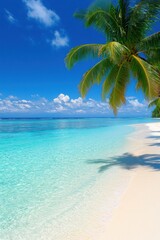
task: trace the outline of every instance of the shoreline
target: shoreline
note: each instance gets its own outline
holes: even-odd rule
[[[79,210],[78,208],[70,219],[65,219],[68,225],[65,232],[63,228],[55,239],[78,240],[84,239],[85,240],[107,240],[105,239],[114,240],[151,240],[157,230],[157,238],[154,236],[154,240],[160,240],[160,233],[158,233],[159,220],[157,216],[155,220],[153,220],[155,214],[160,215],[160,207],[158,206],[160,201],[160,192],[159,188],[160,174],[157,170],[155,177],[155,171],[151,170],[150,165],[149,167],[145,166],[145,154],[154,154],[155,147],[148,147],[148,144],[153,144],[153,139],[147,137],[153,136],[149,126],[155,127],[156,125],[160,128],[160,123],[145,123],[143,124],[129,125],[136,129],[127,136],[124,148],[120,156],[115,156],[115,160],[118,164],[114,166],[111,173],[114,177],[118,177],[119,184],[112,179],[110,184],[107,180],[107,176],[102,174],[100,178],[90,191],[90,198],[86,203],[85,207],[80,206],[81,212],[81,217],[79,216]],[[145,213],[152,211],[152,206],[148,204],[151,202],[155,206],[154,199],[157,199],[156,204],[156,208],[152,216],[150,217],[151,221],[147,222],[148,214]],[[152,178],[151,185],[146,189],[145,182],[149,182]],[[108,185],[113,187],[109,193],[108,191]],[[150,225],[154,225],[156,229],[149,229]],[[140,217],[139,215],[140,209],[144,209]],[[108,196],[113,201],[108,203]],[[157,187],[155,189],[151,188],[153,184]],[[149,202],[144,203],[147,198]],[[140,218],[140,223],[136,220]],[[114,182],[115,186],[111,186]],[[152,197],[148,199],[148,195]],[[151,207],[150,211],[147,207]],[[135,196],[139,196],[136,199]],[[143,225],[142,222],[146,222]],[[136,228],[136,222],[138,225]],[[108,209],[110,205],[110,210]],[[84,219],[82,223],[82,218]]]
[[[140,182],[136,180],[140,171],[141,176],[141,172],[145,171],[144,167],[139,167],[139,163],[138,156],[142,155],[146,150],[144,141],[150,133],[148,128],[147,123],[144,124],[139,124],[129,125],[135,130],[127,136],[124,147],[119,155],[112,158],[117,162],[113,166],[110,174],[113,176],[110,180],[105,173],[98,176],[98,180],[99,179],[91,189],[89,189],[89,198],[85,204],[87,206],[79,206],[74,213],[68,220],[67,216],[63,222],[67,222],[66,230],[65,232],[62,226],[61,233],[54,237],[55,239],[78,240],[84,239],[85,240],[104,240],[108,239],[113,240],[123,239],[123,236],[119,238],[122,235],[118,232],[119,226],[119,215],[117,218],[117,213],[121,211],[124,200],[129,193],[129,197],[133,190],[132,184],[133,185],[136,179],[135,187]],[[144,240],[141,238],[133,238],[133,240]],[[130,240],[127,235],[126,240]],[[122,210],[121,216],[124,215]],[[118,233],[114,237],[115,232]],[[108,192],[108,187],[111,188]],[[108,203],[108,198],[110,199]],[[78,210],[81,209],[81,212]]]
[[[129,146],[132,142],[134,145],[135,137],[137,140],[137,149],[132,153],[131,151],[130,156],[133,155],[133,164],[131,159],[131,165],[135,172],[135,174],[132,180],[129,184],[120,202],[118,207],[114,211],[111,220],[106,229],[106,234],[104,238],[105,239],[115,240],[119,239],[128,240],[152,240],[150,239],[159,240],[160,238],[159,226],[160,218],[160,188],[159,190],[160,176],[160,123],[149,123],[147,124],[138,124],[136,127],[136,131],[129,138]]]

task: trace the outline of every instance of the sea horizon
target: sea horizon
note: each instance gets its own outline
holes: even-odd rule
[[[82,116],[78,117],[74,116],[68,117],[45,117],[41,116],[43,117],[0,117],[0,120],[6,120],[10,119],[12,120],[17,119],[15,120],[20,119],[20,120],[27,119],[25,120],[30,119],[52,119],[50,120],[59,119],[93,119],[91,118],[96,119],[110,119],[108,118],[117,119],[148,119],[155,120],[160,118],[153,118],[150,116],[134,116],[136,117],[132,116],[109,116],[105,117],[101,116],[94,116],[96,117],[88,116],[84,117]]]

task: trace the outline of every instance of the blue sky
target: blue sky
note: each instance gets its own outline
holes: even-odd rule
[[[93,59],[86,60],[76,65],[71,71],[67,70],[64,63],[64,59],[69,49],[77,45],[87,43],[101,43],[105,42],[104,36],[92,28],[86,29],[81,21],[74,18],[73,13],[79,9],[85,9],[93,2],[89,0],[82,1],[78,0],[13,0],[2,0],[0,3],[0,29],[1,33],[0,42],[0,117],[43,116],[113,116],[112,111],[109,109],[108,102],[101,102],[101,87],[96,86],[91,89],[85,100],[81,100],[78,88],[79,82],[84,72],[93,64]],[[127,92],[127,105],[121,108],[119,112],[119,116],[149,116],[151,111],[147,109],[147,104],[141,92],[136,92],[134,88],[135,83],[132,81]],[[160,28],[158,25],[154,28],[157,32]]]

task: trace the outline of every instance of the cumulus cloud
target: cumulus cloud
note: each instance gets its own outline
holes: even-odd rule
[[[68,36],[65,35],[60,33],[59,31],[55,31],[54,33],[54,37],[51,43],[51,45],[60,48],[58,47],[63,47],[68,46],[69,42],[69,40]]]
[[[68,95],[60,94],[58,97],[53,99],[54,104],[55,103],[59,103],[60,104],[64,102],[65,103],[69,101],[70,99],[70,97]]]
[[[28,12],[28,17],[36,20],[43,24],[47,27],[50,27],[57,23],[60,19],[60,17],[52,10],[45,7],[41,0],[23,0],[26,5]]]
[[[11,12],[6,9],[5,10],[6,16],[9,22],[11,23],[15,23],[16,21],[16,19],[14,17],[11,13]]]
[[[129,99],[128,101],[130,104],[131,105],[134,107],[142,108],[145,107],[145,103],[141,103],[137,100],[139,99]]]
[[[62,93],[56,97],[51,100],[36,95],[36,97],[32,96],[31,100],[24,99],[20,99],[15,96],[11,95],[5,98],[1,96],[0,101],[0,113],[14,113],[45,114],[60,114],[69,115],[73,116],[77,114],[81,116],[86,115],[106,116],[112,114],[112,111],[109,106],[108,100],[105,102],[98,101],[91,98],[85,100],[80,97],[76,98],[72,98],[69,96]],[[137,98],[127,98],[127,104],[120,109],[119,112],[120,114],[133,115],[137,114],[142,115],[149,115],[150,113],[148,109],[148,103],[144,101],[140,102]]]

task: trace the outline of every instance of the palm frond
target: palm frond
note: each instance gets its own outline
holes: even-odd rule
[[[107,37],[108,40],[118,40],[118,38],[124,34],[124,30],[122,26],[121,26],[119,22],[118,15],[119,14],[117,10],[113,4],[111,4],[106,7],[99,7],[95,6],[88,10],[85,16],[85,25],[88,27],[92,25],[94,26],[101,31],[104,32]]]
[[[112,65],[113,65],[109,59],[103,59],[94,66],[84,74],[79,86],[80,92],[82,96],[82,97],[86,97],[85,96],[87,92],[90,88],[90,87],[96,83],[99,84],[102,80],[104,76],[105,76]]]
[[[128,27],[128,23],[131,10],[130,4],[130,0],[119,0],[119,4],[120,12],[119,16],[121,20],[121,26],[123,26],[125,30],[126,34],[127,33]]]
[[[155,99],[149,103],[149,107],[155,106],[159,106],[160,108],[160,98],[157,98]]]
[[[159,79],[160,77],[160,48],[158,49],[154,49],[150,48],[150,50],[146,51],[145,54],[146,57],[148,62],[151,64],[152,64],[159,74]]]
[[[158,33],[155,33],[145,38],[137,45],[137,49],[140,51],[144,52],[152,50],[153,52],[153,50],[157,51],[155,50],[160,49],[160,32],[156,32]]]
[[[102,98],[104,101],[106,97],[112,89],[115,82],[115,80],[117,75],[118,69],[119,71],[119,67],[118,65],[114,65],[111,69],[106,78],[103,84],[102,89]]]
[[[126,102],[125,95],[126,87],[129,81],[129,66],[127,62],[125,60],[120,66],[118,65],[114,65],[112,68],[103,84],[102,92],[102,96],[103,100],[106,98],[107,94],[109,94],[111,91],[109,103],[113,110],[115,114],[117,114],[117,110],[120,106]]]
[[[117,64],[125,58],[130,54],[130,50],[124,45],[118,42],[112,41],[114,42],[110,42],[104,45],[100,48],[99,53],[102,56],[107,56],[116,64]]]
[[[160,107],[158,106],[156,106],[156,107],[152,113],[152,117],[155,118],[160,118]]]
[[[103,48],[103,44],[84,44],[86,45],[81,45],[70,50],[70,51],[66,57],[65,59],[66,65],[69,69],[73,67],[75,63],[76,63],[81,60],[89,56],[94,57],[98,57],[99,50],[102,46]]]
[[[130,64],[133,74],[136,78],[138,81],[137,85],[137,89],[142,88],[143,91],[146,97],[146,98],[151,99],[158,96],[158,87],[160,84],[160,79],[157,72],[153,67],[153,66],[139,57],[135,55],[132,55]]]
[[[157,19],[157,15],[160,9],[160,1],[158,0],[140,0],[138,4],[133,7],[130,15],[130,19],[128,23],[128,30],[127,37],[131,44],[132,43],[139,43],[144,37],[145,33],[149,30],[152,25]]]
[[[111,93],[109,102],[115,114],[117,114],[117,109],[126,102],[125,95],[127,85],[129,82],[129,76],[130,72],[129,69],[128,64],[125,60],[119,67],[118,65],[118,70],[116,74],[116,78],[115,79],[113,88]]]

